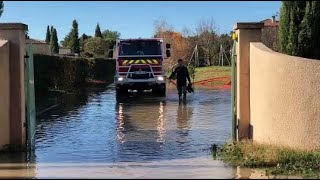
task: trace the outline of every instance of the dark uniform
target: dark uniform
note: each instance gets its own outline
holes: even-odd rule
[[[179,100],[180,99],[183,92],[184,98],[186,98],[186,91],[187,83],[186,81],[188,80],[190,84],[191,82],[188,70],[186,66],[179,66],[175,68],[174,73],[176,74],[177,86],[179,96]]]

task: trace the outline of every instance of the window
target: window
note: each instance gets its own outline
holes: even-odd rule
[[[124,41],[120,42],[120,56],[139,55],[162,55],[161,43],[160,41],[142,40],[138,40],[136,41]]]

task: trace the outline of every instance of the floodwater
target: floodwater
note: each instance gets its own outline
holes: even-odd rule
[[[46,103],[53,101],[55,106],[50,111],[40,114],[37,118],[36,140],[35,151],[30,154],[11,154],[0,157],[0,178],[7,178],[135,178],[236,178],[249,177],[255,172],[230,167],[221,162],[212,159],[209,149],[212,144],[221,145],[229,139],[231,130],[230,90],[195,89],[195,93],[188,94],[187,101],[183,102],[178,101],[177,93],[174,87],[168,88],[166,97],[156,97],[147,93],[143,95],[132,94],[118,98],[112,85],[104,90],[88,90],[80,95],[69,94],[59,99],[51,98]],[[259,174],[259,177],[265,178],[264,176]]]

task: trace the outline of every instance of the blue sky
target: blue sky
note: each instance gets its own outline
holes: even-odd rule
[[[156,1],[152,2],[144,1],[85,1],[24,1],[5,1],[4,13],[0,18],[0,22],[22,22],[29,26],[29,36],[36,39],[45,39],[46,29],[47,25],[52,25],[57,29],[59,42],[70,31],[72,22],[75,18],[79,24],[79,34],[85,33],[90,35],[94,35],[94,30],[98,21],[102,30],[107,29],[116,30],[121,33],[121,38],[152,37],[154,30],[153,24],[156,20],[162,18],[172,25],[176,31],[182,31],[185,26],[191,29],[195,29],[200,20],[213,18],[220,33],[227,33],[231,31],[233,26],[236,22],[245,22],[260,21],[264,19],[269,18],[274,14],[279,11],[281,5],[280,1],[197,1]]]

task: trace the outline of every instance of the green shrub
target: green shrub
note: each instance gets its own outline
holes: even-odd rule
[[[34,67],[35,89],[36,93],[45,93],[52,89],[68,91],[74,91],[86,86],[86,80],[89,79],[107,81],[111,81],[113,78],[115,70],[115,60],[99,59],[92,59],[73,57],[64,57],[44,55],[40,55],[36,54],[34,57]]]

